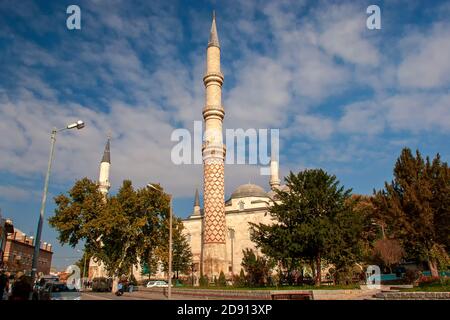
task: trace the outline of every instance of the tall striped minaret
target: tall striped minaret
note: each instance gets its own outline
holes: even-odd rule
[[[213,17],[206,56],[206,72],[203,79],[206,91],[205,98],[205,105],[203,111],[203,116],[205,123],[204,139],[202,149],[204,172],[204,222],[203,245],[203,274],[209,277],[218,277],[221,271],[227,273],[228,269],[228,265],[226,261],[226,230],[224,196],[224,170],[225,148],[223,143],[222,128],[222,124],[224,116],[224,110],[221,100],[222,86],[224,79],[220,66],[220,46],[216,26],[215,14],[213,12]]]

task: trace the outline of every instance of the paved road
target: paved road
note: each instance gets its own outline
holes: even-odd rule
[[[110,292],[83,292],[81,298],[83,300],[165,300],[168,298],[161,293],[143,291],[134,291],[136,292],[129,293],[127,292],[123,295],[119,297],[114,294]],[[177,299],[190,300],[198,300],[203,298],[190,297],[183,295],[184,296],[174,295],[173,294],[172,299],[179,300]]]

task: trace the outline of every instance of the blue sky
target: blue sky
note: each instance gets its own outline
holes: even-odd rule
[[[96,180],[107,133],[111,131],[112,193],[127,178],[140,188],[150,181],[159,182],[175,196],[175,213],[185,218],[190,212],[196,187],[202,188],[202,165],[174,165],[170,160],[170,152],[175,143],[169,138],[175,128],[193,129],[193,121],[201,120],[204,95],[202,79],[212,9],[216,10],[225,81],[223,95],[226,128],[280,128],[280,162],[282,174],[307,168],[321,167],[336,175],[344,185],[358,193],[370,193],[392,177],[392,167],[402,147],[419,148],[424,154],[431,155],[440,152],[444,160],[449,161],[450,102],[450,3],[442,1],[246,1],[7,1],[0,2],[0,206],[3,216],[12,218],[16,227],[29,234],[35,233],[49,148],[49,134],[53,126],[61,127],[77,119],[83,119],[87,124],[84,130],[65,132],[58,136],[46,218],[54,213],[53,196],[66,191],[75,180],[86,176]],[[250,181],[268,188],[268,178],[260,175],[258,165],[226,165],[226,196],[239,185]],[[55,232],[45,223],[43,240],[55,244],[54,266],[63,267],[80,255],[70,248],[58,246]],[[382,30],[366,29],[366,7],[375,3],[381,7]],[[66,25],[66,7],[75,3],[81,7],[81,30],[67,30]]]

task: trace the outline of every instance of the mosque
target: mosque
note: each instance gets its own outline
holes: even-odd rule
[[[228,279],[234,274],[239,274],[244,249],[249,248],[257,251],[255,245],[250,238],[250,227],[249,222],[271,224],[273,219],[267,213],[269,208],[273,203],[275,194],[274,189],[286,187],[280,185],[278,160],[272,159],[270,167],[270,191],[266,192],[263,187],[253,184],[244,184],[238,187],[231,195],[229,199],[225,200],[224,170],[225,150],[222,125],[225,114],[221,99],[224,79],[220,65],[220,46],[216,23],[215,14],[213,17],[206,54],[206,70],[203,80],[205,88],[205,104],[202,111],[205,131],[202,148],[203,168],[203,199],[204,207],[200,208],[200,199],[198,190],[196,190],[192,213],[183,222],[187,238],[190,244],[193,255],[193,265],[194,276],[198,280],[201,274],[206,275],[211,279],[218,276],[222,270]],[[106,196],[110,187],[109,177],[110,165],[110,144],[108,139],[100,166],[99,189]],[[91,260],[89,270],[90,278],[105,275],[105,271],[102,263]],[[139,280],[140,272],[140,266],[136,266],[134,274]],[[156,277],[164,275],[159,272]]]

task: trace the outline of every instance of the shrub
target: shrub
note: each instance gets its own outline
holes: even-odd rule
[[[405,279],[406,283],[411,284],[417,285],[420,278],[422,274],[421,271],[417,270],[407,270],[405,274]]]
[[[219,283],[217,278],[218,277],[214,276],[214,284],[217,288],[219,284]]]
[[[274,265],[273,261],[270,260],[263,256],[258,255],[251,249],[244,249],[243,252],[243,258],[241,264],[247,273],[248,277],[247,280],[247,284],[251,286],[262,286],[266,284],[268,276],[269,276]]]
[[[241,268],[240,274],[238,276],[237,274],[233,275],[232,282],[233,280],[233,286],[240,287],[245,287],[246,285],[246,279],[245,274],[243,269]]]
[[[219,277],[218,281],[218,285],[221,287],[225,287],[226,286],[226,282],[225,273],[224,275],[223,271],[221,271]]]
[[[209,280],[207,276],[206,275],[202,275],[199,280],[199,283],[201,287],[207,287],[209,284]]]

